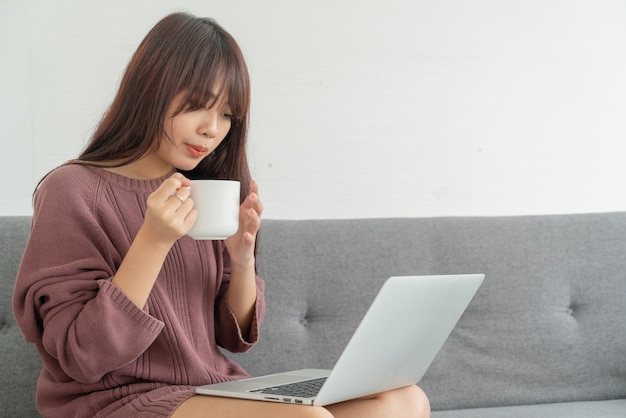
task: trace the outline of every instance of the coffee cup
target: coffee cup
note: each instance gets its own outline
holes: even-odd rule
[[[190,189],[190,195],[198,212],[198,217],[196,222],[188,233],[189,236],[197,240],[223,240],[233,235],[237,232],[239,225],[240,193],[240,184],[238,181],[226,180],[193,180]]]

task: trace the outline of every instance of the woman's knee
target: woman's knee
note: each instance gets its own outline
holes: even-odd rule
[[[430,406],[430,402],[426,394],[421,388],[416,385],[411,385],[403,388],[407,393],[408,402],[410,402],[414,411],[416,412],[416,417],[425,418],[430,416],[431,409]]]
[[[426,418],[430,417],[430,403],[428,397],[422,389],[415,385],[411,385],[387,393],[394,397],[394,401],[401,405],[401,409],[405,412],[407,416],[419,418]]]

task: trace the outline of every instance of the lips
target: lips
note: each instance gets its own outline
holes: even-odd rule
[[[208,150],[208,148],[203,146],[196,145],[186,144],[186,146],[191,155],[195,157],[201,157],[207,154]]]

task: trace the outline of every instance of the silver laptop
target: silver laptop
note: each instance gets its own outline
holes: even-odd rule
[[[389,278],[384,284],[332,370],[306,369],[223,383],[207,385],[195,388],[198,394],[246,399],[322,406],[369,395],[417,383],[421,379],[460,318],[484,279],[484,274],[423,276],[398,276]]]

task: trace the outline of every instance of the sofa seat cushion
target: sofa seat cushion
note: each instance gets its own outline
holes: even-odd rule
[[[582,402],[575,402],[544,404],[504,407],[481,408],[460,410],[440,411],[433,411],[432,418],[500,418],[504,417],[511,418],[537,418],[541,417],[560,418],[623,418],[626,414],[626,399]]]

